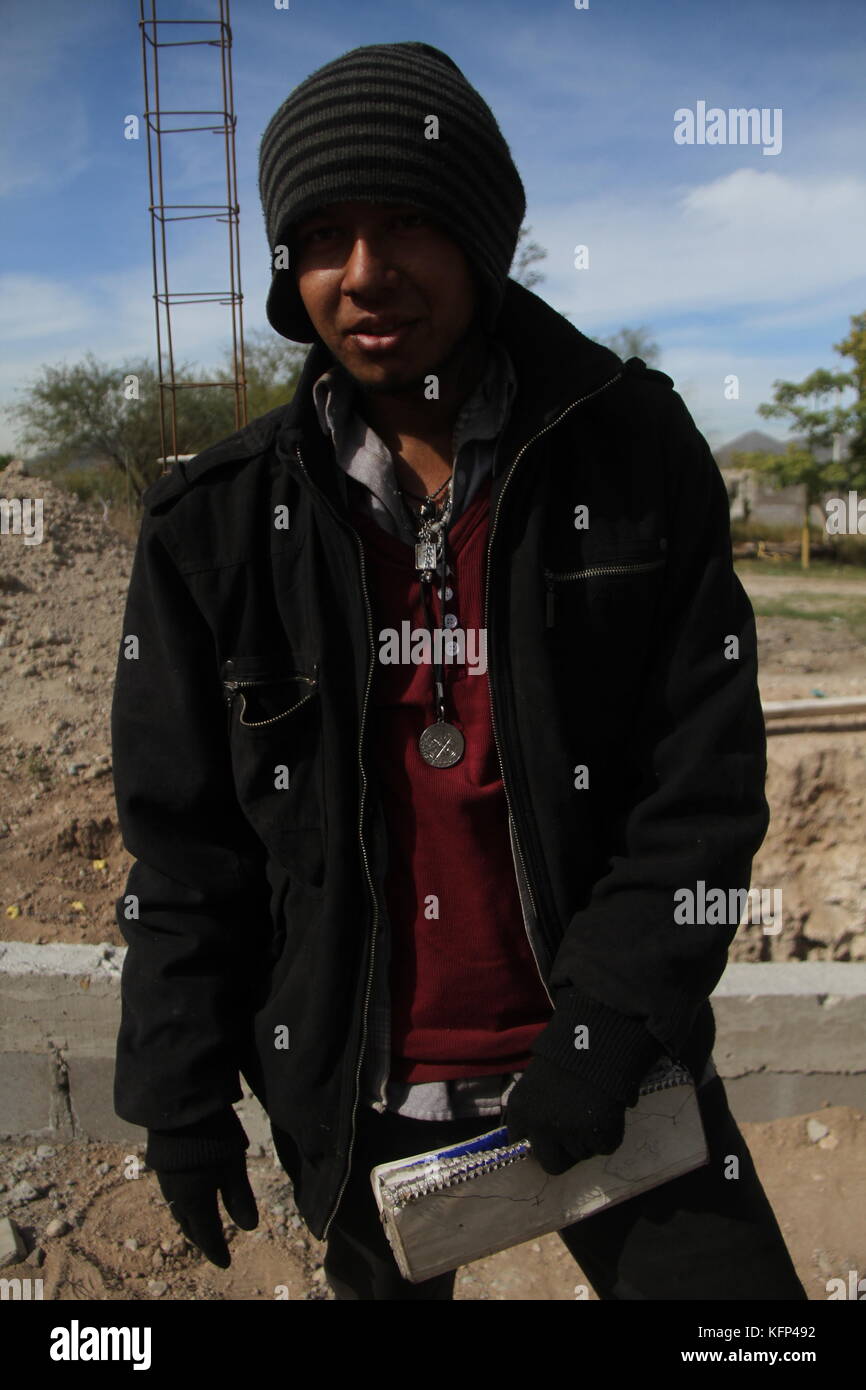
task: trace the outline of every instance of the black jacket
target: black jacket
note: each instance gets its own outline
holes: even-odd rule
[[[294,399],[150,486],[130,580],[112,711],[114,772],[120,826],[134,863],[116,914],[127,943],[114,1097],[118,1115],[148,1129],[173,1130],[207,1118],[240,1098],[239,1069],[291,1143],[296,1201],[313,1234],[325,1235],[348,1174],[387,847],[374,770],[365,761],[365,716],[378,647],[359,538],[349,521],[333,451],[315,418],[311,385],[333,359],[320,342],[311,349]],[[539,970],[555,1003],[552,1052],[570,1045],[568,997],[600,1005],[611,1046],[570,1054],[589,1082],[615,1089],[638,1059],[634,1030],[699,1072],[711,1050],[715,1028],[708,997],[722,974],[736,925],[676,924],[673,893],[680,887],[749,888],[752,859],[767,830],[765,730],[758,695],[755,617],[732,567],[727,494],[719,469],[669,377],[592,342],[529,291],[509,280],[498,330],[517,368],[518,392],[494,462],[486,597],[491,705],[509,808],[538,926],[532,941]]]

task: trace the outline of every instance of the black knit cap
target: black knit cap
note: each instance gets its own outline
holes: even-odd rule
[[[272,117],[262,137],[259,153],[259,186],[272,258],[272,280],[266,314],[274,329],[289,340],[310,344],[318,338],[298,293],[293,266],[273,269],[278,247],[288,246],[291,259],[293,227],[302,219],[327,204],[350,200],[412,204],[433,217],[462,248],[474,270],[481,294],[481,318],[486,329],[491,329],[498,314],[526,206],[525,191],[508,146],[489,107],[447,54],[422,42],[360,46],[318,69],[294,89]],[[438,119],[438,138],[427,138],[431,115]]]

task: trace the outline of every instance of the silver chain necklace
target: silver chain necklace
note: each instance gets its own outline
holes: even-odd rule
[[[465,750],[465,741],[461,732],[446,719],[444,674],[441,657],[441,645],[450,633],[445,620],[445,595],[447,586],[446,535],[453,508],[454,472],[434,494],[415,499],[422,502],[417,518],[403,495],[409,490],[400,489],[401,497],[416,534],[415,549],[415,566],[418,574],[433,651],[433,669],[435,722],[424,728],[419,738],[419,750],[424,760],[432,767],[447,768],[459,762]],[[440,576],[443,618],[443,626],[439,631],[439,648],[433,617],[430,589],[439,571]],[[436,516],[436,499],[447,484],[448,494],[440,515]]]

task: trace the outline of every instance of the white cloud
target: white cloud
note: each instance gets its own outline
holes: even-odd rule
[[[713,446],[755,425],[785,436],[785,424],[756,417],[757,405],[772,398],[774,379],[799,380],[820,365],[843,371],[848,364],[831,347],[847,333],[850,314],[861,311],[866,294],[862,248],[866,241],[866,180],[852,175],[799,175],[743,167],[707,182],[670,191],[640,190],[575,201],[566,207],[530,209],[535,238],[548,249],[548,258],[538,266],[547,277],[537,291],[591,338],[604,338],[623,325],[648,324],[663,349],[659,365],[672,379]],[[740,399],[728,402],[723,396],[724,378],[732,372],[739,377]],[[589,245],[590,270],[573,270],[574,246]],[[658,320],[686,320],[664,333]]]
[[[771,358],[743,350],[734,352],[678,343],[665,350],[662,368],[674,381],[675,388],[684,399],[697,424],[713,449],[749,429],[758,428],[783,440],[789,438],[789,425],[783,417],[766,419],[757,413],[758,404],[773,401],[773,380],[802,380],[817,365],[809,354],[788,353]],[[738,377],[739,399],[725,398],[725,380],[731,373]]]
[[[863,275],[863,246],[866,242],[866,179],[849,176],[796,176],[744,168],[698,186],[673,192],[649,190],[578,200],[566,207],[532,209],[531,218],[537,240],[547,246],[545,296],[571,315],[573,321],[633,321],[662,313],[728,311],[740,306],[809,303],[817,294],[836,293]],[[590,270],[573,270],[574,245],[589,245]]]
[[[34,274],[18,273],[0,276],[0,340],[9,344],[42,339],[48,341],[54,340],[75,330],[90,315],[86,293],[69,287],[65,282]]]

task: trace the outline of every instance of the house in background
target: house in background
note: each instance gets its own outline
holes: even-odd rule
[[[757,430],[744,433],[714,451],[714,457],[722,473],[728,493],[731,520],[752,520],[774,525],[802,525],[805,488],[803,484],[774,489],[768,478],[754,471],[735,466],[730,461],[736,452],[753,452],[784,453],[789,442],[802,443],[798,440],[781,440]],[[825,506],[813,505],[810,512],[810,521],[820,527],[824,526],[827,516]],[[845,459],[852,435],[838,435],[839,457]],[[818,462],[828,461],[834,452],[828,448],[814,451]],[[828,489],[822,501],[844,493],[844,486],[840,484]]]

